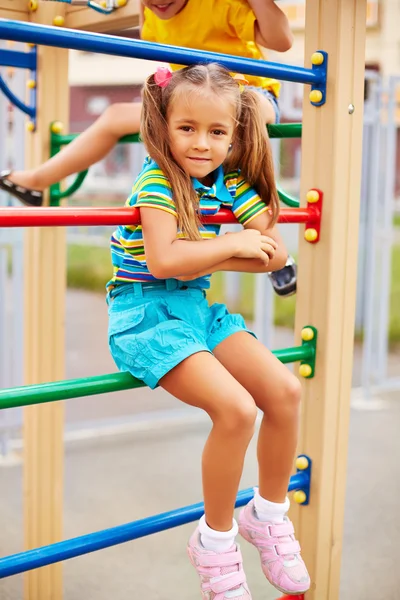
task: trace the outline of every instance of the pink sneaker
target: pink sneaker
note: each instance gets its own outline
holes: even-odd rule
[[[187,551],[191,562],[199,575],[201,582],[202,600],[226,600],[230,599],[243,600],[251,600],[251,595],[246,582],[246,578],[242,564],[242,556],[238,545],[233,545],[227,552],[221,553],[206,550],[201,544],[199,532],[197,527],[188,544]]]
[[[255,513],[253,499],[242,510],[239,517],[239,531],[243,538],[255,546],[260,553],[263,572],[270,583],[281,592],[290,595],[298,595],[306,592],[310,586],[310,579],[305,565],[300,555],[300,545],[295,538],[293,525],[288,517],[284,517],[284,522],[280,524],[259,521]]]

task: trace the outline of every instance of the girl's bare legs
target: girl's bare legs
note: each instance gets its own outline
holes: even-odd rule
[[[243,468],[244,457],[253,433],[257,410],[254,400],[214,356],[206,352],[200,352],[189,357],[161,379],[160,385],[174,396],[188,404],[204,409],[212,419],[213,426],[205,446],[202,459],[203,489],[206,519],[208,526],[217,531],[231,531],[235,501]]]
[[[84,170],[106,156],[117,142],[119,138],[139,131],[140,123],[141,103],[118,103],[110,106],[89,128],[76,138],[73,142],[66,146],[55,156],[36,168],[23,171],[14,171],[9,177],[10,181],[30,189],[41,191],[55,183],[70,175]]]
[[[258,441],[259,487],[260,496],[272,502],[282,503],[285,499],[296,450],[298,431],[301,385],[297,378],[268,350],[252,336],[245,332],[239,332],[227,338],[215,348],[214,355],[243,387],[248,391],[264,414],[260,429]]]

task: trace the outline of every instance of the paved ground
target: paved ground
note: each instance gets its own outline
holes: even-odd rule
[[[127,522],[198,501],[201,496],[200,473],[200,454],[210,425],[195,410],[181,414],[181,404],[163,392],[139,390],[66,402],[69,428],[84,420],[89,424],[96,416],[115,424],[130,421],[132,430],[116,436],[89,437],[66,445],[65,538],[71,537]],[[388,393],[378,411],[352,410],[349,455],[342,577],[340,600],[399,600],[400,586],[400,521],[397,504],[400,493],[400,437],[398,433],[400,418],[399,395]],[[184,527],[69,561],[65,565],[65,600],[172,600],[199,600],[197,579],[185,556],[185,542],[193,526]],[[67,378],[115,371],[106,346],[106,313],[103,297],[74,292],[68,295],[67,320]],[[20,551],[22,547],[22,508],[21,465],[0,468],[0,556]],[[272,600],[279,596],[262,579],[256,553],[243,542],[244,557],[254,600]],[[0,600],[22,600],[21,577],[17,576],[0,582]],[[256,480],[255,443],[249,449],[241,487],[251,486]],[[279,332],[276,347],[292,344],[290,333]],[[169,417],[160,428],[159,410]],[[391,369],[400,369],[400,361],[394,359]],[[139,412],[147,416],[140,422]],[[151,423],[151,415],[158,418]]]

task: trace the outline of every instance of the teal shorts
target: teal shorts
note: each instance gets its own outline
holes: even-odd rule
[[[208,304],[203,289],[190,286],[190,282],[180,282],[175,279],[153,284],[132,283],[119,286],[110,292],[107,297],[109,317],[109,345],[112,356],[118,368],[122,371],[127,371],[153,389],[157,386],[160,379],[184,360],[193,354],[203,351],[212,353],[215,347],[232,334],[241,331],[249,331],[242,316],[238,314],[230,314],[225,304]]]

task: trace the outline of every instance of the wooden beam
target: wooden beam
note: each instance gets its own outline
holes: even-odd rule
[[[303,205],[309,188],[319,188],[324,192],[321,238],[317,244],[308,244],[301,235],[299,251],[299,273],[296,314],[296,336],[299,341],[302,326],[310,324],[318,328],[318,340],[315,378],[304,382],[299,451],[310,456],[314,462],[310,506],[293,508],[293,515],[303,551],[312,579],[312,589],[306,596],[307,600],[338,600],[339,588],[347,455],[347,445],[351,389],[358,240],[359,204],[360,199],[366,18],[366,0],[314,0],[306,3],[305,57],[309,67],[311,54],[319,49],[328,51],[328,80],[326,105],[313,107],[308,100],[309,88],[305,90],[303,118],[301,196]]]
[[[66,272],[66,249],[65,228],[28,228],[25,233],[24,248],[24,384],[32,384],[64,379],[64,336]],[[64,407],[62,402],[45,405],[32,406],[24,408],[24,541],[26,550],[61,541],[63,534],[63,441]],[[27,133],[27,168],[43,163],[49,156],[49,125],[52,120],[60,120],[67,124],[69,119],[68,50],[38,46],[38,120],[36,133]],[[61,600],[63,592],[62,579],[62,563],[28,572],[24,578],[24,600]],[[65,11],[65,4],[54,2],[41,2],[37,11],[31,14],[32,21],[51,25],[55,16]]]
[[[112,13],[108,15],[103,15],[89,8],[75,7],[69,6],[67,9],[65,26],[74,29],[81,29],[103,33],[133,27],[137,27],[139,23],[139,12],[140,0],[128,0],[127,5],[117,9]]]
[[[28,20],[29,8],[27,0],[0,0],[0,18],[15,20],[26,21]]]

